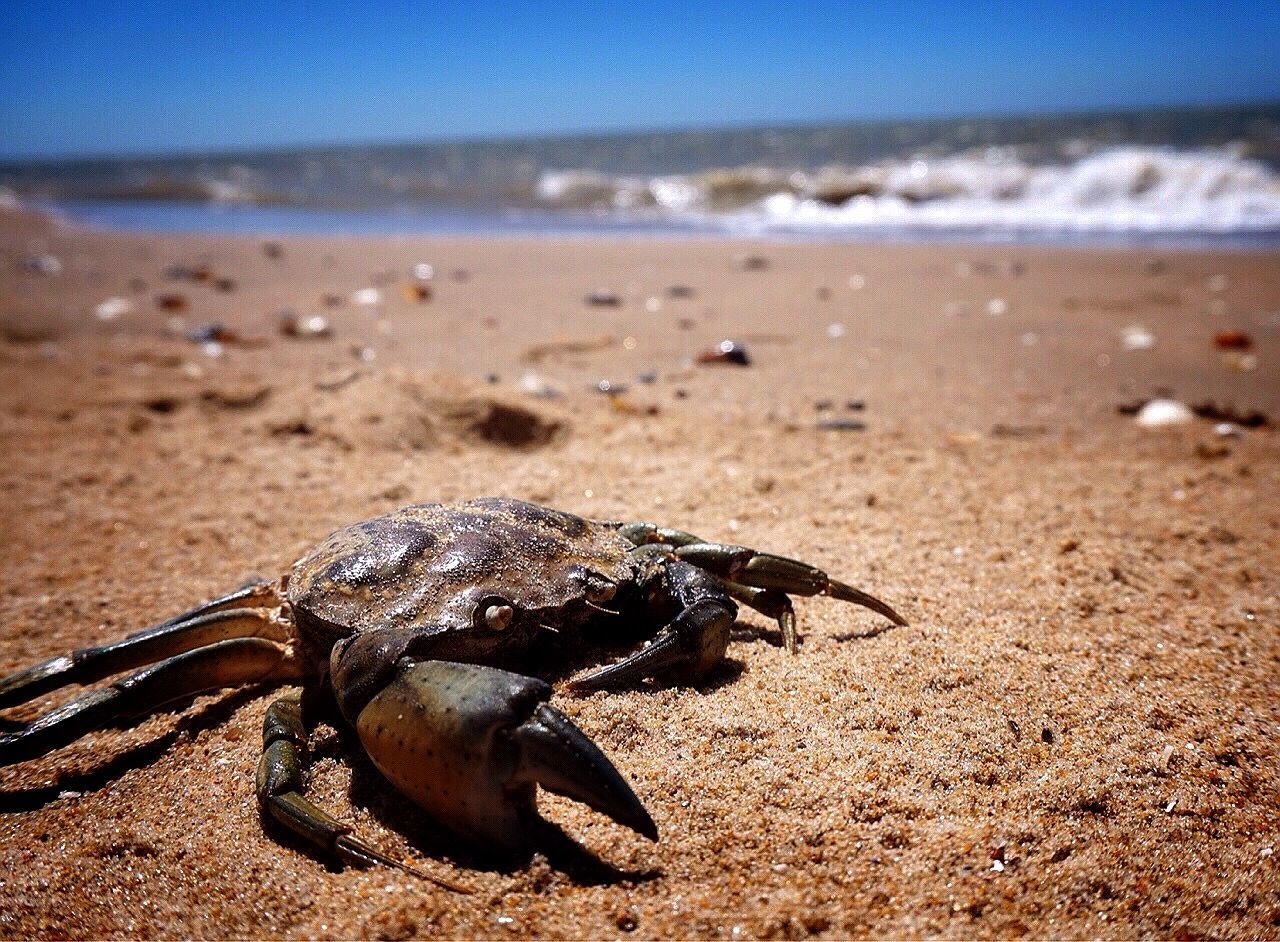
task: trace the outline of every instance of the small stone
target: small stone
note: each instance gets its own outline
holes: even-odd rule
[[[1156,344],[1155,335],[1145,327],[1138,325],[1131,325],[1121,330],[1121,342],[1124,349],[1130,351],[1139,351],[1153,349]]]
[[[119,297],[111,297],[104,300],[94,307],[94,314],[98,319],[106,321],[114,320],[130,312],[133,306],[127,299]]]
[[[820,430],[827,431],[865,431],[867,427],[865,422],[857,419],[847,418],[832,418],[821,420],[815,426]]]
[[[413,303],[421,303],[430,299],[431,295],[431,290],[430,285],[422,281],[415,280],[402,283],[400,289],[402,297],[407,301]]]
[[[280,324],[280,332],[286,336],[301,339],[317,339],[332,336],[332,329],[327,319],[319,314],[301,316],[291,313],[286,313],[282,318]]]
[[[380,304],[382,300],[382,293],[377,287],[366,287],[353,292],[352,297],[352,302],[357,305],[364,306],[372,306]]]
[[[1149,428],[1164,427],[1188,423],[1194,419],[1194,413],[1184,404],[1175,400],[1167,399],[1153,399],[1144,404],[1137,412],[1135,419],[1138,425]]]
[[[1010,308],[1007,300],[1003,298],[993,298],[988,301],[986,308],[988,314],[994,316],[998,316],[1006,314]]]
[[[707,365],[724,364],[748,367],[752,361],[745,347],[736,341],[727,339],[722,341],[714,347],[699,352],[696,357],[697,363]]]
[[[223,343],[233,343],[239,338],[237,334],[220,321],[213,321],[193,328],[187,332],[187,339],[194,343],[203,344],[212,342]]]
[[[734,266],[740,270],[745,271],[761,271],[766,270],[769,266],[769,262],[767,258],[757,254],[739,254],[734,257]]]
[[[559,398],[562,394],[559,389],[538,374],[531,372],[526,372],[521,378],[519,386],[525,393],[538,398],[550,399]]]
[[[622,297],[616,292],[602,288],[598,288],[588,293],[584,299],[584,303],[590,306],[617,307],[622,304]]]
[[[1223,367],[1238,372],[1252,372],[1256,370],[1259,362],[1257,356],[1251,353],[1230,352],[1222,356]]]
[[[846,325],[842,323],[836,322],[828,325],[826,329],[827,336],[832,339],[838,339],[844,336],[846,332]]]
[[[413,274],[414,278],[420,281],[431,281],[434,277],[434,268],[430,263],[420,262],[415,265],[413,269]]]
[[[64,269],[64,264],[59,257],[48,253],[24,258],[19,264],[20,268],[25,271],[49,276],[61,274]]]
[[[1217,332],[1214,337],[1214,343],[1217,348],[1224,350],[1247,351],[1253,347],[1253,338],[1245,332],[1237,329],[1230,329]]]

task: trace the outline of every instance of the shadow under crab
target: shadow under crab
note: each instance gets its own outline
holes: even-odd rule
[[[658,827],[630,786],[600,750],[550,702],[552,686],[523,673],[535,652],[584,652],[635,634],[649,640],[629,656],[566,682],[563,688],[581,694],[655,678],[697,684],[723,664],[739,602],[776,619],[783,644],[794,652],[797,626],[789,595],[825,595],[867,607],[899,625],[906,622],[884,603],[805,563],[651,524],[595,521],[517,500],[488,497],[457,505],[417,504],[338,530],[295,564],[282,580],[252,584],[115,643],[75,651],[0,679],[0,710],[69,684],[89,684],[132,671],[0,736],[0,766],[37,758],[89,732],[210,690],[256,684],[293,685],[266,713],[256,789],[263,811],[311,845],[350,863],[401,866],[360,840],[304,794],[304,761],[310,725],[301,693],[330,695],[341,718],[380,774],[431,816],[482,852],[523,853],[547,833],[535,810],[538,786],[584,803],[654,841]]]

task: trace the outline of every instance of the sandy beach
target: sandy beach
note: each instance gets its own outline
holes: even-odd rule
[[[268,690],[223,693],[129,729],[100,731],[49,757],[0,770],[0,935],[5,938],[234,937],[1059,937],[1274,938],[1280,935],[1280,678],[1280,256],[1274,253],[758,243],[700,239],[275,239],[94,233],[11,213],[0,219],[0,498],[8,538],[0,578],[0,673],[149,625],[259,574],[274,576],[334,528],[408,503],[505,493],[600,519],[643,519],[808,560],[892,603],[911,622],[906,628],[828,599],[798,600],[802,645],[791,657],[766,618],[744,611],[725,668],[700,688],[658,687],[555,701],[615,761],[657,821],[662,839],[653,845],[576,804],[548,797],[543,811],[587,850],[553,847],[520,870],[500,870],[440,834],[328,728],[315,735],[310,793],[376,847],[475,891],[456,895],[397,871],[335,869],[260,820],[252,784]],[[1143,429],[1128,411],[1162,395],[1212,416]],[[698,355],[731,338],[745,348],[750,365],[697,363]],[[65,700],[66,690],[4,714],[14,724]],[[306,329],[325,318],[327,337],[286,336],[285,311]],[[1270,424],[1218,434],[1216,423],[1253,414]]]

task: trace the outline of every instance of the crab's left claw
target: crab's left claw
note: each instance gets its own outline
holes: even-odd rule
[[[657,826],[627,783],[600,750],[560,712],[547,704],[552,688],[540,680],[483,666],[440,661],[400,660],[391,681],[367,703],[355,723],[365,749],[378,769],[401,791],[457,833],[503,851],[527,850],[532,839],[530,820],[536,813],[536,785],[582,802],[652,840],[657,840]]]

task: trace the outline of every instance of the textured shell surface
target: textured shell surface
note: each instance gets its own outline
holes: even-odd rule
[[[335,531],[295,565],[289,578],[288,599],[305,621],[317,619],[343,634],[374,628],[397,627],[437,630],[471,626],[478,603],[500,597],[520,611],[543,613],[549,623],[561,622],[565,609],[597,594],[602,587],[628,582],[634,575],[627,553],[631,547],[613,525],[508,498],[483,498],[456,505],[415,504]]]

